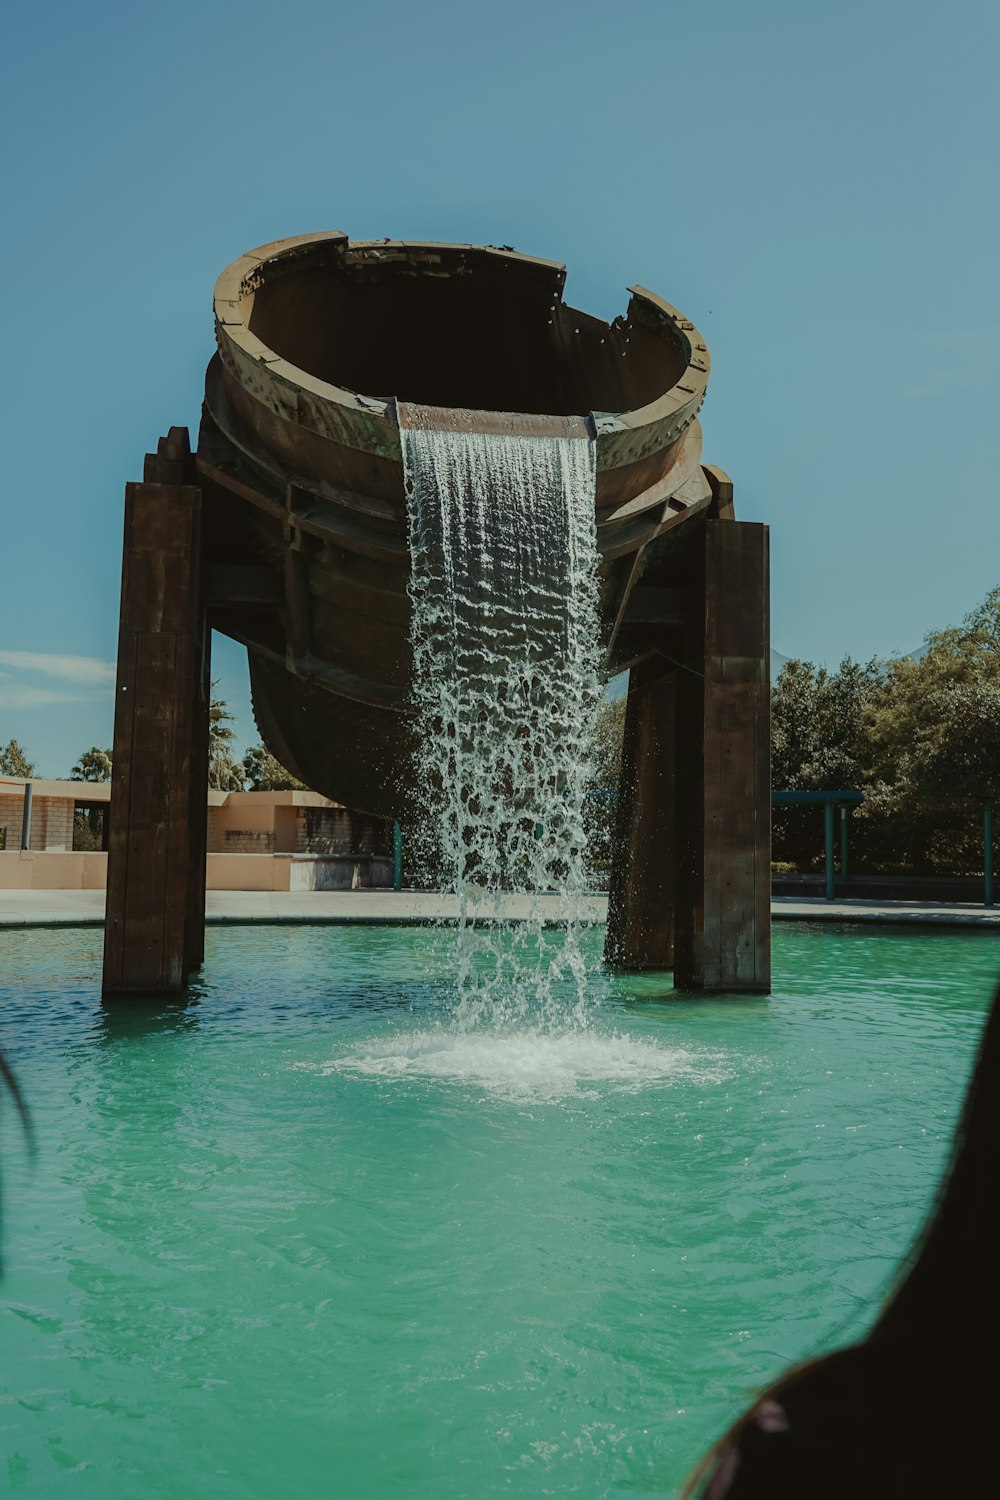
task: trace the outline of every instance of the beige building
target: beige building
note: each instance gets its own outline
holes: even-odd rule
[[[392,885],[392,826],[308,791],[228,792],[208,790],[208,889],[253,890],[343,889]],[[0,888],[80,889],[105,887],[107,871],[106,834],[111,808],[110,783],[0,779]],[[21,849],[26,787],[31,785],[29,849]]]

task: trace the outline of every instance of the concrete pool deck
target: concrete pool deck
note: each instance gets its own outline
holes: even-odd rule
[[[363,890],[282,892],[208,891],[206,920],[209,925],[288,924],[355,924],[420,925],[457,916],[457,900],[434,893]],[[807,898],[783,897],[772,900],[772,918],[777,921],[899,924],[938,927],[971,926],[1000,930],[1000,909],[965,903],[859,900],[829,902]],[[104,890],[35,890],[0,890],[0,928],[53,927],[94,927],[104,924]],[[607,896],[595,895],[587,898],[587,916],[596,923],[606,920]],[[505,904],[505,914],[515,918],[527,916],[527,898],[512,897]],[[559,900],[555,896],[541,898],[547,921],[559,920]]]

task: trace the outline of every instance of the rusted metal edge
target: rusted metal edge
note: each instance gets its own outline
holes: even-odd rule
[[[478,433],[512,437],[543,438],[552,437],[591,440],[595,435],[590,419],[585,416],[556,416],[442,407],[396,401],[394,407],[400,429],[429,430],[457,433]]]
[[[638,552],[684,521],[708,508],[712,500],[711,492],[706,481],[704,487],[688,501],[684,498],[683,508],[675,509],[668,502],[658,522],[649,518],[641,518],[615,532],[598,539],[598,548],[603,562],[609,562],[633,552]],[[688,481],[696,486],[701,475],[701,470]]]
[[[232,482],[221,467],[221,454],[203,454],[204,430],[197,455],[199,469],[213,465],[213,478],[256,503],[255,495],[260,495],[268,509],[275,504],[280,512],[284,502],[276,497],[283,495],[288,484],[325,502],[381,521],[400,522],[403,516],[402,505],[333,485],[318,477],[290,473],[267,448],[237,428],[231,420],[221,373],[221,361],[217,354],[210,363],[206,373],[206,406],[209,417],[221,440],[234,450],[234,457],[246,460],[252,471],[258,471],[274,481],[274,498],[252,489],[252,474],[234,475]]]
[[[612,509],[598,511],[597,526],[599,535],[612,532],[659,505],[666,503],[687,481],[699,463],[702,444],[702,433],[700,423],[695,421],[678,442],[666,471],[653,485]]]
[[[726,472],[716,465],[703,465],[705,476],[712,489],[713,499],[712,513],[716,518],[724,520],[736,520],[733,481]]]
[[[314,431],[338,439],[338,433],[328,430],[350,419],[351,445],[398,463],[399,426],[391,399],[368,396],[321,380],[280,357],[249,331],[247,302],[252,310],[253,287],[265,264],[293,261],[329,247],[331,255],[369,255],[393,264],[401,258],[454,257],[481,255],[507,262],[521,270],[552,272],[557,301],[561,301],[565,270],[560,263],[545,261],[496,247],[397,241],[351,243],[341,231],[278,240],[248,253],[221,272],[215,291],[216,334],[221,356],[243,388],[286,420],[311,425]],[[693,422],[704,399],[710,367],[708,349],[693,323],[663,299],[644,287],[629,287],[631,298],[623,327],[638,321],[664,329],[685,355],[686,367],[674,385],[644,407],[620,413],[598,412],[592,414],[599,469],[614,468],[641,458],[673,441]]]

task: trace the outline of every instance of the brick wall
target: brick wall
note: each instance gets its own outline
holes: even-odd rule
[[[343,855],[350,854],[358,855],[381,854],[391,850],[391,832],[388,824],[379,819],[344,808],[306,808],[296,808],[295,853]]]
[[[274,834],[263,830],[249,830],[227,829],[224,833],[222,853],[269,854],[274,853]]]
[[[295,853],[354,855],[382,854],[391,849],[391,833],[388,825],[381,820],[343,808],[307,808],[296,808]]]
[[[30,845],[32,849],[55,851],[71,851],[73,846],[74,801],[70,799],[44,797],[33,801]]]
[[[23,801],[21,796],[0,792],[0,829],[6,829],[5,846],[7,851],[20,850],[23,809]]]
[[[72,850],[74,804],[72,799],[67,799],[35,796],[33,800],[30,844],[31,850]],[[20,850],[24,802],[21,795],[0,794],[0,827],[6,830],[5,847],[8,852]]]
[[[328,854],[345,854],[353,852],[351,848],[351,818],[346,809],[307,808],[297,808],[295,850],[299,853]]]

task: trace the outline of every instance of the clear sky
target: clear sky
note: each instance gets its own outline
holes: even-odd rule
[[[568,301],[606,317],[624,310],[627,284],[644,283],[675,303],[706,334],[714,364],[704,418],[706,456],[734,476],[738,516],[772,524],[773,643],[782,653],[829,661],[913,650],[928,630],[955,622],[1000,579],[997,81],[1000,11],[994,0],[685,0],[421,1],[175,0],[169,5],[53,2],[5,7],[0,95],[4,151],[2,424],[4,461],[0,502],[0,743],[16,735],[50,776],[64,774],[85,747],[111,743],[123,484],[141,476],[143,454],[172,423],[197,428],[204,370],[213,348],[211,294],[218,271],[248,248],[285,235],[336,227],[356,238],[394,237],[501,243],[568,263]],[[255,740],[240,650],[216,638],[216,674],[237,715],[241,745]]]

